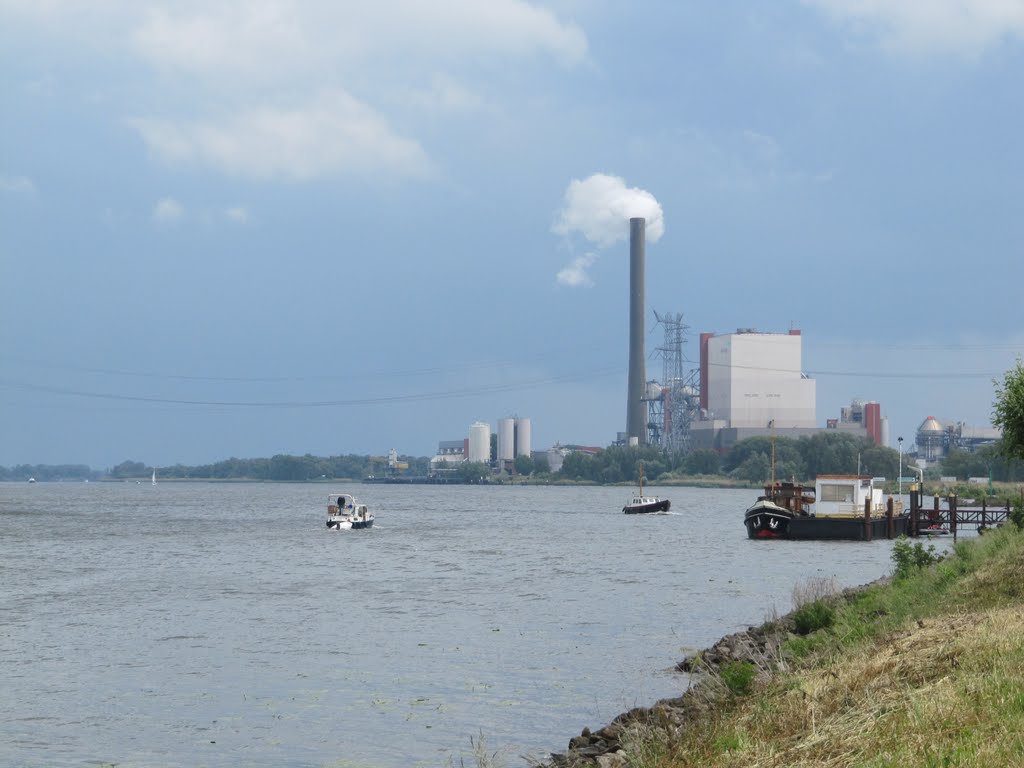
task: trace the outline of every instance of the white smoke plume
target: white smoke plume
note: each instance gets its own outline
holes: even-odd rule
[[[587,240],[601,248],[606,248],[626,239],[629,233],[629,218],[642,217],[646,218],[646,239],[654,243],[664,234],[664,222],[662,208],[653,195],[645,190],[628,187],[621,177],[598,173],[582,180],[571,181],[564,195],[564,204],[552,229],[556,234],[567,236],[577,232]],[[597,259],[597,254],[589,253],[574,259],[556,275],[558,283],[572,287],[593,285],[587,271]]]
[[[646,221],[646,239],[651,242],[657,241],[665,231],[662,208],[653,195],[645,190],[627,187],[625,181],[620,177],[599,173],[582,180],[572,180],[565,193],[563,207],[553,228],[555,234],[566,235],[578,231],[587,239],[601,247],[608,247],[628,237],[630,217],[644,217]]]
[[[587,272],[588,268],[596,261],[597,255],[593,253],[587,253],[573,259],[569,264],[556,274],[557,283],[571,287],[584,286],[589,286],[593,284]]]

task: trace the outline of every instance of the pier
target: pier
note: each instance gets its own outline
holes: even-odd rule
[[[956,495],[944,497],[934,496],[932,505],[929,509],[923,505],[921,490],[910,490],[910,515],[908,535],[913,536],[928,535],[928,529],[945,529],[955,538],[960,527],[973,527],[980,532],[990,527],[1000,525],[1009,519],[1012,507],[1008,501],[1001,506],[989,505],[986,498],[982,497],[980,505],[961,505]]]

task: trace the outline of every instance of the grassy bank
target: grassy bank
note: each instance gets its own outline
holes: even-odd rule
[[[686,722],[660,722],[655,715],[627,725],[615,762],[633,768],[688,768],[692,766],[841,766],[904,767],[974,766],[981,768],[1024,765],[1024,536],[1008,525],[981,538],[961,541],[943,561],[924,567],[910,566],[905,576],[843,596],[835,595],[802,605],[790,618],[781,642],[765,658],[708,667],[704,681],[692,692],[707,699],[707,707],[694,707]]]

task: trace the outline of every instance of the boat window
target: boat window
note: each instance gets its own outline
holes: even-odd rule
[[[830,485],[821,486],[821,494],[820,501],[852,503],[854,499],[854,485]]]

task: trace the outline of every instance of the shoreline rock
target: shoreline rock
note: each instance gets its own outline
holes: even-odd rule
[[[720,706],[729,696],[728,687],[721,681],[720,670],[727,664],[738,661],[751,663],[758,671],[758,679],[767,680],[789,668],[781,652],[782,645],[794,632],[793,610],[782,617],[722,637],[710,647],[686,657],[675,665],[677,671],[690,675],[687,688],[680,697],[662,699],[649,707],[636,707],[615,717],[610,723],[595,731],[585,726],[579,736],[571,737],[566,753],[551,753],[547,761],[536,764],[535,768],[628,768],[629,764],[621,744],[622,734],[632,726],[646,724],[674,730],[683,728]],[[883,577],[867,584],[845,589],[826,599],[848,602],[868,588],[888,583],[891,578]]]

